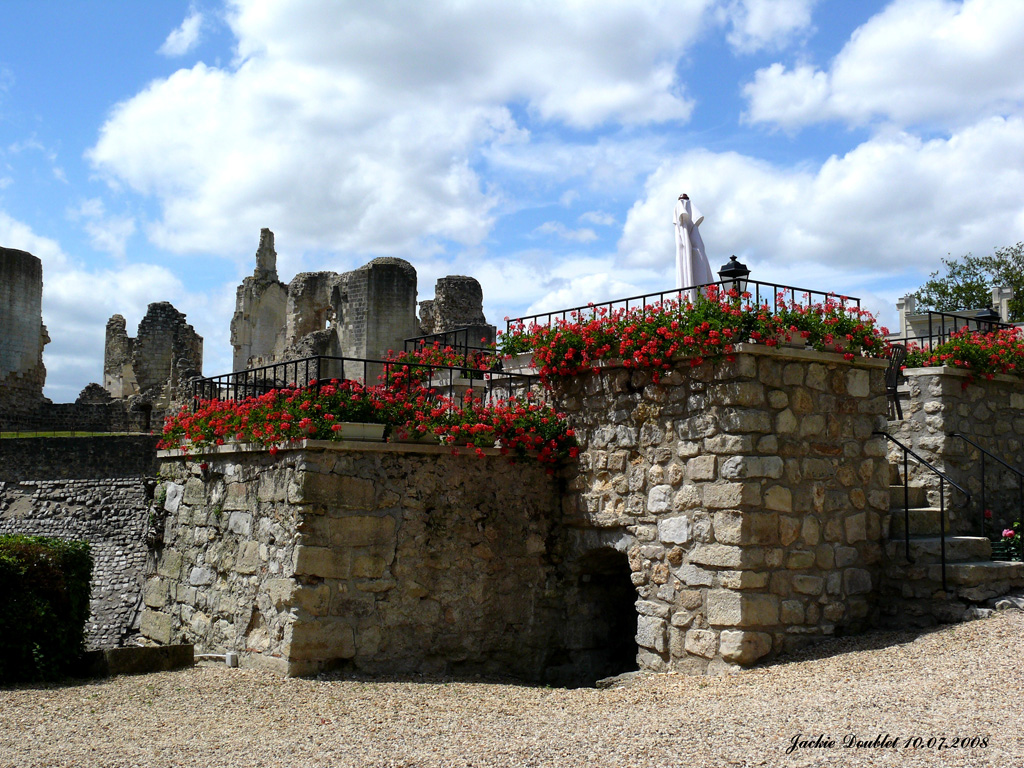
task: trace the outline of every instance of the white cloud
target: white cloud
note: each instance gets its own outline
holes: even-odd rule
[[[183,21],[180,26],[171,32],[158,50],[160,54],[169,57],[174,57],[186,54],[198,44],[204,19],[203,14],[191,6],[188,16]]]
[[[59,245],[55,240],[41,236],[35,234],[29,226],[16,220],[0,209],[0,243],[5,247],[28,251],[42,260],[44,271],[44,278],[46,270],[64,268],[68,263],[68,258]]]
[[[611,226],[615,224],[616,220],[614,216],[604,211],[588,211],[579,216],[580,221],[602,226]]]
[[[748,101],[746,120],[791,128],[835,118],[857,126],[881,119],[903,126],[931,123],[959,128],[983,116],[1024,114],[1024,31],[1019,0],[964,0],[963,4],[944,0],[897,0],[858,29],[825,71],[804,64],[788,69],[777,63],[758,71],[752,81],[743,88]]]
[[[91,244],[95,249],[109,253],[119,259],[124,260],[127,242],[137,229],[134,216],[108,216],[101,198],[90,198],[81,202],[78,207],[68,211],[68,217],[74,221],[83,220],[83,226],[90,238]]]
[[[581,128],[686,121],[693,107],[675,73],[675,63],[701,32],[706,0],[658,1],[639,6],[624,0],[581,7],[570,0],[525,6],[492,0],[442,6],[417,2],[344,5],[328,0],[297,0],[272,4],[242,0],[233,4],[228,21],[238,40],[238,60],[230,70],[198,64],[159,81],[114,109],[87,157],[108,179],[159,199],[163,214],[147,233],[157,245],[173,251],[244,252],[259,227],[270,226],[294,247],[392,254],[434,253],[448,241],[471,245],[482,241],[490,229],[502,190],[483,185],[474,163],[530,139],[507,105],[523,106],[530,120]],[[677,26],[664,21],[685,16],[698,22]]]
[[[872,273],[918,273],[934,267],[945,254],[982,253],[1019,240],[1024,222],[1024,119],[990,118],[944,139],[925,141],[904,132],[875,137],[842,156],[833,156],[817,168],[781,168],[742,154],[692,151],[666,163],[648,179],[644,196],[630,209],[618,248],[623,265],[650,267],[671,263],[675,254],[669,214],[679,190],[685,188],[706,218],[700,229],[714,271],[733,253],[755,264],[769,282],[788,266],[819,263],[836,273],[834,283],[855,272],[865,279]]]
[[[776,63],[757,71],[753,82],[745,85],[743,90],[750,103],[745,118],[751,122],[770,122],[785,128],[793,128],[822,119],[826,113],[830,94],[829,75],[808,65],[800,65],[789,71],[782,64]]]
[[[733,0],[725,5],[719,14],[732,25],[726,39],[736,51],[743,53],[753,53],[763,49],[778,50],[790,44],[797,35],[810,31],[812,9],[818,0]]]
[[[570,229],[560,222],[554,221],[548,221],[536,228],[535,234],[554,235],[562,239],[576,242],[585,243],[596,241],[598,238],[597,234],[591,228]]]

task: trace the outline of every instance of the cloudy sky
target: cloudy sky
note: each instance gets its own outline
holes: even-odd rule
[[[150,301],[171,300],[205,338],[207,375],[230,370],[229,322],[237,283],[252,270],[261,226],[274,229],[282,279],[306,270],[350,270],[379,255],[401,256],[418,268],[420,299],[431,298],[436,277],[469,273],[482,281],[488,320],[675,287],[671,211],[678,193],[687,191],[706,218],[701,230],[714,270],[735,253],[759,279],[857,295],[893,325],[895,299],[918,286],[946,255],[983,254],[1024,239],[1024,4],[1019,0],[673,0],[459,0],[226,0],[165,0],[159,3],[4,0],[0,40],[0,245],[30,250],[43,260],[49,397],[66,402],[102,373],[103,328],[111,313],[123,314],[132,333]]]

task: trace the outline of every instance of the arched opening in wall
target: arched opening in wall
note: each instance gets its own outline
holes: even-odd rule
[[[631,571],[626,554],[609,547],[590,551],[579,558],[570,571],[571,582],[567,594],[569,599],[565,636],[566,665],[560,669],[561,683],[571,685],[593,685],[597,680],[637,669],[637,647],[635,638],[637,627],[636,590],[631,580]]]

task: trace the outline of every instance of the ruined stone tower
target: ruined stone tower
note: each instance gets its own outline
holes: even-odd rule
[[[187,322],[186,317],[168,302],[157,302],[149,305],[145,316],[139,325],[136,338],[127,336],[125,319],[120,315],[115,315],[107,322],[104,361],[104,387],[114,398],[128,398],[138,395],[157,412],[165,410],[184,394],[182,388],[192,377],[201,375],[203,351],[203,340]]]
[[[435,299],[420,302],[420,327],[423,335],[451,332],[457,329],[468,329],[459,343],[465,342],[472,346],[493,342],[495,338],[495,326],[487,324],[483,309],[483,292],[479,282],[473,277],[456,275],[439,278],[435,285]]]
[[[278,279],[273,231],[263,227],[256,256],[256,268],[253,275],[245,278],[236,293],[236,309],[231,321],[231,341],[233,348],[233,370],[239,370],[272,362],[283,345],[288,295],[288,287]]]
[[[0,247],[0,414],[13,415],[31,412],[45,401],[42,394],[46,373],[43,361],[43,348],[50,340],[42,320],[42,265],[40,259],[25,251]]]

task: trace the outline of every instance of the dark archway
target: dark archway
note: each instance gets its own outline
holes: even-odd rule
[[[611,548],[602,548],[585,553],[570,566],[566,587],[566,622],[563,634],[563,650],[548,671],[549,681],[556,684],[575,686],[593,685],[597,680],[637,669],[637,647],[635,639],[637,624],[636,604],[637,594],[631,579],[631,571],[626,554]]]

